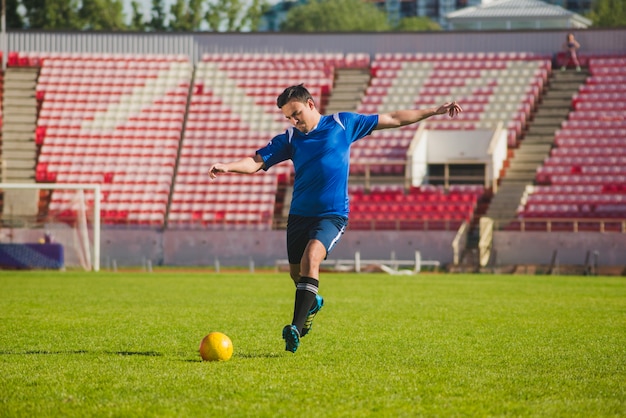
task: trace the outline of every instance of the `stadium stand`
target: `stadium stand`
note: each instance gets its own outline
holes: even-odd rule
[[[527,53],[423,53],[405,54],[390,53],[376,55],[371,66],[372,80],[357,111],[365,113],[378,113],[404,108],[422,108],[446,101],[456,100],[462,104],[464,112],[452,121],[444,116],[430,119],[426,124],[429,129],[458,130],[491,129],[502,123],[507,130],[509,148],[517,146],[546,85],[551,67],[550,57]],[[409,147],[416,133],[415,125],[398,129],[374,132],[366,141],[359,141],[353,147],[351,173],[358,176],[367,173],[376,176],[388,176],[403,179]],[[453,229],[458,227],[463,219],[471,221],[474,209],[468,211],[464,206],[449,206],[450,212],[439,209],[432,211],[427,207],[416,206],[409,222],[382,223],[383,218],[396,211],[382,206],[379,214],[366,209],[363,214],[358,204],[352,207],[353,228],[389,228]],[[476,200],[475,189],[481,190],[478,197],[485,192],[483,184],[474,186],[464,198]],[[441,187],[438,191],[441,200],[445,203],[446,193]],[[453,194],[454,198],[463,193],[462,188]],[[414,189],[408,195],[415,194]],[[442,216],[448,218],[441,221]]]
[[[185,114],[193,67],[186,56],[170,55],[50,54],[30,55],[16,58],[19,65],[41,65],[36,92],[40,107],[36,131],[36,142],[41,146],[36,172],[36,181],[60,183],[102,183],[102,221],[107,224],[137,224],[163,227]],[[64,193],[53,193],[49,206],[50,213],[61,215],[71,210],[72,203]]]
[[[519,218],[525,222],[515,222],[510,228],[574,230],[611,231],[621,231],[626,214],[626,123],[622,101],[615,98],[623,96],[626,91],[620,82],[626,79],[626,58],[622,57],[590,57],[588,62],[591,75],[572,100],[572,112],[556,133],[554,147],[542,166],[537,168],[536,184],[525,197],[519,209]],[[612,105],[607,109],[607,102]]]
[[[372,82],[358,111],[366,113],[384,112],[400,108],[425,107],[453,99],[463,104],[464,112],[454,120],[447,120],[443,117],[427,122],[429,128],[464,130],[469,129],[492,128],[501,121],[509,132],[508,141],[510,147],[515,147],[547,81],[551,65],[550,57],[525,53],[439,53],[393,54],[376,54],[372,64]],[[357,160],[363,156],[369,160],[396,159],[403,156],[415,132],[415,127],[406,127],[388,134],[374,133],[373,138],[381,137],[379,141],[369,141],[354,146]]]
[[[328,95],[334,86],[334,68],[355,65],[358,57],[347,58],[344,54],[315,54],[231,53],[227,54],[205,54],[197,66],[170,211],[170,225],[177,227],[270,229],[273,225],[275,207],[283,202],[276,202],[279,186],[284,187],[289,183],[292,170],[290,164],[284,164],[263,175],[257,176],[224,176],[217,182],[210,182],[206,172],[212,162],[230,160],[253,155],[255,150],[265,145],[269,139],[287,127],[286,121],[276,107],[276,98],[287,85],[304,83],[319,104],[323,95]]]
[[[287,164],[260,176],[231,176],[210,183],[205,171],[212,162],[250,155],[287,126],[275,106],[275,98],[287,84],[305,83],[320,104],[333,91],[335,68],[369,65],[369,57],[334,54],[283,54],[259,53],[206,54],[197,65],[194,76],[189,58],[175,55],[144,55],[9,53],[8,65],[41,67],[37,90],[40,107],[35,140],[41,146],[36,172],[37,181],[61,183],[101,183],[104,191],[103,223],[164,226],[171,192],[168,225],[179,228],[240,228],[269,229],[275,226],[275,215],[282,210],[281,191],[290,185],[292,168]],[[404,107],[423,107],[454,98],[462,103],[465,111],[458,120],[435,119],[427,124],[434,129],[480,129],[503,121],[509,132],[509,146],[515,148],[547,83],[551,62],[545,56],[523,53],[479,53],[417,54],[376,54],[371,63],[371,81],[357,110],[366,113],[382,112]],[[603,100],[624,96],[624,58],[588,58],[591,75],[571,103],[575,110],[556,134],[555,147],[543,166],[537,169],[537,186],[525,198],[519,219],[568,217],[613,219],[625,216],[623,186],[626,182],[624,137],[626,130],[620,100],[610,112],[603,109]],[[449,229],[473,218],[484,186],[478,185],[453,191],[434,186],[405,189],[399,186],[365,192],[361,186],[352,189],[352,229]],[[352,174],[362,174],[366,166],[372,173],[402,182],[407,151],[415,132],[415,126],[394,130],[379,131],[353,147]],[[63,193],[56,193],[50,203],[49,211],[61,214],[72,204]]]
[[[402,186],[392,185],[374,185],[369,193],[365,193],[362,187],[354,186],[350,188],[351,202],[351,213],[349,228],[356,230],[450,230],[459,228],[464,221],[470,222],[477,207],[478,200],[484,193],[483,187],[479,185],[464,185],[452,186],[447,192],[440,186],[431,186],[411,187],[407,194]]]

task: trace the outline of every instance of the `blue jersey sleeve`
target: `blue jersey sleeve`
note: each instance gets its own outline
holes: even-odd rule
[[[264,164],[264,169],[266,170],[275,165],[291,158],[291,146],[287,132],[277,135],[273,138],[270,141],[266,146],[256,151],[256,153],[262,157]]]
[[[378,124],[378,114],[370,115],[347,112],[342,112],[337,114],[340,121],[348,133],[348,137],[352,138],[352,142],[371,134],[374,129]]]

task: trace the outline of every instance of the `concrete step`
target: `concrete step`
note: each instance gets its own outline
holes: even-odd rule
[[[3,173],[3,182],[12,183],[33,183],[35,179],[35,174],[34,170],[13,170],[10,172]]]
[[[5,125],[2,130],[2,137],[3,141],[14,142],[23,142],[34,141],[35,134],[31,126],[31,130],[18,132],[19,131],[7,131]]]
[[[370,78],[369,76],[355,75],[349,75],[341,74],[335,79],[335,83],[346,84],[355,84],[359,85],[364,84],[368,84]]]
[[[356,91],[363,92],[367,86],[367,82],[363,81],[359,82],[351,83],[342,83],[335,86],[332,91],[332,94],[334,94],[338,91]]]
[[[534,123],[536,119],[543,118],[557,118],[562,120],[566,119],[570,111],[569,107],[562,108],[564,107],[556,107],[554,108],[542,105],[536,113],[532,123]]]
[[[549,115],[545,115],[539,112],[535,116],[532,122],[532,126],[541,126],[545,127],[548,126],[555,127],[559,127],[565,118],[560,116]],[[567,117],[567,114],[563,115]]]
[[[523,155],[536,154],[547,154],[551,150],[552,146],[551,144],[540,143],[526,142],[526,138],[522,143],[519,148],[515,153],[515,157]]]
[[[554,137],[555,132],[561,127],[547,126],[535,126],[534,124],[529,126],[529,128],[526,134],[527,136],[529,135],[550,136]]]
[[[13,69],[9,68],[5,73],[4,78],[4,82],[5,86],[10,85],[14,83],[25,82],[29,82],[36,81],[38,76],[38,70],[32,71],[16,71],[14,67]]]
[[[554,142],[554,135],[528,135],[524,137],[524,138],[521,142],[521,146],[528,144],[528,145],[535,144],[552,145]]]
[[[516,173],[518,174],[524,172],[530,172],[534,173],[538,166],[542,165],[545,159],[545,156],[537,156],[537,158],[529,159],[521,159],[514,163],[510,163],[510,165],[507,169],[507,174],[511,174]]]
[[[509,171],[506,176],[508,181],[512,183],[512,182],[516,182],[520,184],[526,184],[533,183],[536,175],[536,170],[530,170],[526,171]]]
[[[3,143],[2,148],[2,158],[6,160],[13,160],[17,161],[28,160],[36,160],[36,149],[29,149],[31,150],[23,149],[8,149]]]
[[[35,127],[33,123],[16,122],[12,120],[6,120],[5,118],[2,128],[3,135],[12,132],[17,132],[21,133],[26,132],[33,132],[34,134]]]
[[[5,84],[5,89],[3,95],[6,99],[6,97],[15,98],[31,98],[31,99],[35,100],[35,92],[34,88],[32,89],[21,89],[19,90],[7,89]]]
[[[509,196],[507,200],[502,199],[502,200],[495,201],[495,200],[491,202],[488,211],[505,211],[516,210],[520,203],[521,202],[522,194],[517,194],[519,195]]]
[[[571,99],[573,95],[573,93],[577,90],[572,90],[568,88],[569,89],[559,90],[561,89],[553,90],[548,90],[544,96],[544,100],[547,99]]]
[[[12,96],[4,97],[4,106],[6,111],[10,107],[31,107],[35,110],[37,106],[37,102],[34,96],[30,95],[28,97],[20,96]]]
[[[27,151],[36,150],[37,146],[33,140],[19,141],[14,141],[4,139],[1,145],[1,149],[4,151],[11,150],[18,150]]]
[[[14,80],[9,82],[5,82],[5,91],[15,91],[34,90],[36,86],[36,80]]]
[[[5,104],[4,110],[5,120],[13,120],[13,118],[20,116],[30,116],[37,117],[37,110],[35,106],[26,106],[18,105],[8,106]]]
[[[362,97],[362,93],[358,91],[341,91],[339,92],[334,92],[332,97],[331,100],[336,101],[334,100],[343,101],[351,101],[353,100],[360,101]]]
[[[3,118],[6,124],[10,127],[15,124],[30,124],[33,126],[36,124],[37,118],[36,112],[32,112],[32,114],[24,113],[15,113],[13,111],[5,114]]]
[[[2,157],[5,163],[4,167],[6,173],[24,170],[34,170],[36,163],[35,158],[20,159],[12,158],[8,157],[4,155]]]
[[[566,109],[571,110],[571,97],[567,98],[556,98],[544,97],[541,104],[541,107],[555,108]]]

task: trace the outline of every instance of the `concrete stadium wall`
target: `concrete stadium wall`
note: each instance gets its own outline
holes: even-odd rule
[[[114,260],[118,266],[141,266],[145,260],[150,260],[153,265],[192,266],[214,266],[217,258],[222,266],[248,266],[251,259],[255,266],[274,266],[277,260],[287,258],[285,231],[210,231],[168,230],[163,232],[150,230],[106,230],[102,231],[101,250],[101,268],[108,268]],[[328,259],[354,259],[355,252],[359,251],[362,259],[401,259],[414,260],[415,251],[419,251],[423,260],[437,260],[444,264],[452,262],[452,249],[451,244],[456,232],[386,231],[347,231]]]
[[[531,232],[495,231],[493,247],[496,251],[495,265],[540,264],[549,265],[554,251],[558,249],[558,262],[562,265],[584,265],[588,251],[598,251],[598,266],[626,266],[626,234],[614,233],[580,232],[576,233],[568,232]]]
[[[217,258],[222,266],[248,266],[251,259],[255,266],[274,266],[277,259],[287,259],[285,231],[210,231],[168,230],[163,232],[150,230],[106,230],[102,232],[101,253],[101,264],[104,269],[115,259],[118,266],[137,266],[149,259],[155,265],[188,266],[213,266]],[[588,251],[599,251],[599,266],[611,266],[626,265],[626,234],[583,232],[532,232],[494,231],[495,265],[514,265],[549,264],[554,250],[558,250],[558,260],[561,265],[583,265]],[[353,259],[356,251],[360,252],[362,259],[390,259],[393,253],[396,259],[413,259],[415,251],[419,251],[423,260],[436,260],[445,265],[452,262],[453,254],[451,245],[455,231],[348,231],[330,255],[330,259]]]
[[[247,231],[166,231],[163,235],[163,263],[167,265],[213,265],[217,257],[222,265],[248,266],[251,258],[256,266],[274,266],[277,260],[287,258],[285,231],[269,231],[265,232]],[[411,260],[415,258],[415,251],[420,251],[422,259],[431,259],[446,263],[452,262],[451,243],[454,237],[454,232],[365,231],[348,231],[329,255],[329,259],[354,259],[355,252],[359,251],[362,259],[390,259],[393,253],[395,258]]]
[[[251,33],[178,33],[62,32],[24,31],[7,32],[8,51],[124,53],[155,53],[188,55],[195,64],[204,53],[219,52],[329,52],[354,53],[415,52],[499,52],[518,51],[540,53],[549,55],[559,51],[568,30],[490,31],[484,32],[474,31],[466,32],[454,31],[399,33],[275,33],[271,32]],[[581,46],[580,53],[626,53],[626,29],[588,29],[575,31]]]
[[[110,269],[114,260],[118,266],[141,266],[149,259],[153,265],[188,266],[214,266],[217,258],[222,266],[248,266],[251,259],[256,267],[275,266],[276,260],[287,259],[285,231],[226,231],[172,230],[161,231],[145,229],[103,229],[101,236],[101,268]],[[500,266],[517,265],[549,265],[554,250],[558,250],[558,262],[562,265],[583,265],[588,251],[598,251],[598,266],[626,266],[626,234],[583,232],[532,232],[494,231],[495,264]],[[414,259],[415,251],[419,251],[423,260],[436,260],[446,265],[452,262],[453,254],[451,245],[455,231],[347,231],[328,259],[353,259],[356,251],[360,251],[361,259]],[[42,235],[42,230],[30,230],[14,229],[11,233],[15,242],[37,242]]]

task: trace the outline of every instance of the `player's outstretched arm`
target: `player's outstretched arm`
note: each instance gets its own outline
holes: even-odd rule
[[[451,117],[455,117],[458,113],[462,112],[461,106],[455,101],[449,102],[437,107],[422,109],[404,110],[400,110],[388,113],[380,114],[378,124],[375,129],[382,129],[395,128],[419,122],[432,116],[447,114]]]
[[[208,173],[211,179],[216,178],[219,173],[227,173],[229,172],[243,174],[251,174],[260,170],[264,164],[262,158],[257,154],[253,157],[245,157],[245,158],[227,163],[217,163],[212,165],[209,170]]]

